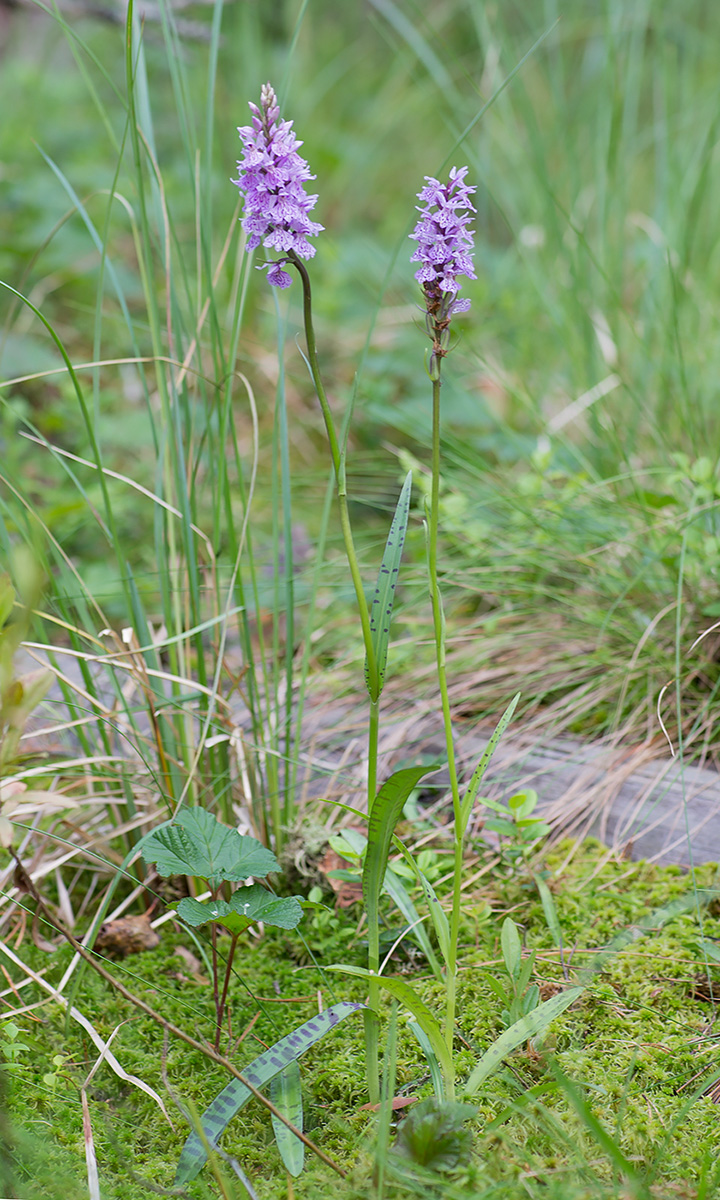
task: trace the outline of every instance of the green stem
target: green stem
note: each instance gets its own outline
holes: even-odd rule
[[[364,1015],[366,1066],[368,1081],[368,1091],[370,1102],[376,1104],[380,1102],[379,1077],[379,1024],[378,1015],[380,1000],[380,986],[378,980],[373,978],[369,981],[368,998],[370,1011]],[[371,699],[369,714],[368,759],[368,814],[377,794],[377,770],[379,723],[379,701]],[[377,921],[368,921],[368,969],[378,975],[380,962],[379,926]]]
[[[445,656],[445,629],[441,597],[437,575],[437,548],[439,517],[440,457],[440,359],[437,358],[433,381],[432,464],[432,476],[428,552],[429,577],[436,650],[438,682],[440,691],[453,807],[455,837],[454,848],[453,896],[448,956],[447,960],[445,1040],[452,1058],[456,1006],[457,954],[459,935],[461,888],[463,862],[463,838],[461,826],[460,801],[447,682]],[[448,1079],[447,1084],[448,1100],[454,1097],[454,1079]]]
[[[305,267],[294,251],[290,251],[288,257],[298,271],[302,280],[304,303],[304,323],[309,366],[325,423],[336,480],[342,532],[346,554],[356,595],[368,668],[369,689],[371,697],[378,698],[380,692],[376,657],[373,645],[370,624],[370,617],[353,540],[348,508],[344,454],[340,450],[331,410],[326,395],[319,368],[312,316],[312,300],[309,276]]]
[[[219,1038],[220,1027],[225,1010],[233,960],[238,940],[239,934],[234,934],[232,939],[227,961],[224,980],[223,989],[219,1004],[218,1019],[218,1027],[217,1032]],[[219,1051],[219,1044],[215,1049]],[[213,923],[213,929],[215,928]]]
[[[379,700],[370,700],[369,712],[368,763],[368,791],[369,811],[377,793],[377,770],[379,727]]]
[[[380,687],[376,656],[372,638],[369,613],[353,539],[348,509],[344,447],[341,451],[319,367],[312,315],[312,299],[309,275],[303,263],[291,250],[287,256],[300,274],[303,290],[304,324],[309,365],[326,428],[335,475],[341,527],[346,554],[354,587],[360,617],[367,664],[368,689],[370,696],[369,746],[368,753],[368,814],[371,809],[377,790],[378,714]],[[380,1098],[379,1077],[379,983],[371,979],[369,983],[369,1011],[364,1013],[366,1065],[370,1103],[378,1103]],[[379,928],[368,922],[368,967],[376,973],[379,969]]]

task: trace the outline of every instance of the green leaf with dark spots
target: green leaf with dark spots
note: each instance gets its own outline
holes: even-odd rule
[[[487,1077],[493,1073],[507,1056],[531,1038],[543,1033],[554,1020],[585,991],[583,987],[573,987],[547,1000],[511,1026],[494,1042],[477,1063],[466,1083],[464,1091],[468,1095],[476,1092]]]
[[[412,470],[407,475],[397,503],[387,541],[370,610],[370,626],[378,673],[377,689],[374,695],[371,686],[367,659],[365,665],[365,679],[372,701],[376,701],[384,685],[392,615],[395,593],[408,522],[412,485]]]
[[[311,1047],[348,1015],[365,1009],[364,1005],[343,1001],[322,1012],[276,1043],[243,1069],[244,1077],[257,1089],[262,1089],[274,1077],[298,1059]],[[240,1080],[232,1079],[210,1105],[200,1119],[205,1138],[211,1147],[215,1147],[229,1122],[253,1094]],[[175,1183],[181,1185],[196,1177],[206,1161],[208,1155],[200,1138],[194,1131],[188,1138],[183,1148],[176,1172]]]

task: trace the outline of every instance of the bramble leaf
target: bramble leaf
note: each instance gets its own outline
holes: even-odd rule
[[[174,820],[157,829],[146,839],[143,849],[143,856],[146,862],[155,864],[160,875],[186,874],[207,879],[214,890],[222,881],[241,881],[251,876],[262,877],[279,869],[276,857],[255,838],[240,835],[238,831],[222,824],[213,814],[200,807],[180,809]]]
[[[252,925],[260,922],[285,929],[293,929],[302,918],[303,910],[298,897],[277,897],[257,883],[247,887],[239,888],[227,903],[222,897],[213,900],[199,901],[193,898],[185,898],[178,904],[177,913],[190,926],[199,927],[210,921],[216,921],[236,936]]]

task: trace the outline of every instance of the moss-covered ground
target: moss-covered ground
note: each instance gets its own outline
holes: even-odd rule
[[[458,1177],[438,1185],[440,1195],[581,1196],[618,1195],[613,1176],[621,1153],[654,1196],[710,1197],[717,1181],[718,1109],[709,1095],[688,1103],[719,1064],[710,988],[693,987],[698,975],[713,980],[698,939],[720,939],[720,918],[712,904],[677,916],[607,959],[579,1000],[557,1020],[541,1045],[518,1050],[479,1094],[473,1160]],[[111,1044],[124,1069],[145,1081],[166,1100],[172,1126],[151,1098],[101,1065],[87,1088],[103,1198],[129,1200],[170,1190],[187,1127],[172,1099],[177,1097],[201,1112],[227,1081],[221,1070],[183,1044],[170,1040],[164,1051],[162,1029],[136,1011],[88,968],[83,970],[73,1003]],[[15,1144],[8,1153],[16,1195],[26,1200],[87,1197],[80,1089],[98,1054],[83,1029],[51,1001],[16,1019],[13,1051],[5,1022],[0,1028],[2,1052],[16,1059],[4,1075]],[[348,1199],[371,1195],[375,1117],[365,1109],[362,1021],[351,1016],[307,1054],[302,1065],[307,1134],[349,1172],[345,1182],[309,1156],[304,1174],[290,1186],[274,1143],[271,1121],[255,1102],[233,1120],[221,1144],[238,1159],[261,1200],[334,1195]],[[309,954],[293,932],[271,931],[242,948],[232,992],[233,1059],[239,1066],[336,998],[362,999],[362,985],[321,969],[336,960],[363,962],[362,931],[353,912],[305,919],[305,937],[318,965],[298,966]],[[716,868],[706,865],[692,878],[678,869],[609,861],[599,844],[588,843],[572,857],[552,886],[562,928],[566,973],[573,980],[619,932],[697,887],[713,887]],[[458,1068],[462,1079],[502,1028],[499,1003],[487,979],[507,980],[499,949],[500,922],[508,912],[523,930],[526,949],[538,951],[534,978],[546,995],[564,976],[531,876],[484,880],[465,905],[459,1011]],[[179,946],[198,954],[186,931],[166,923],[159,948],[114,964],[111,969],[166,1017],[198,1036],[212,1036],[212,995],[205,974],[175,955]],[[427,1096],[432,1088],[420,1051],[399,1015],[396,1093]],[[71,951],[62,945],[51,955],[30,946],[28,937],[17,953],[56,982],[67,966]],[[441,1009],[442,988],[417,967],[399,963],[431,1006]],[[218,1186],[208,1168],[186,1189],[189,1196],[219,1195]],[[566,860],[566,844],[549,854],[545,865],[553,872]],[[411,1194],[411,1183],[389,1180],[387,1196]],[[32,986],[19,993],[25,1005],[41,998]],[[226,1194],[242,1196],[243,1186],[234,1178]],[[20,972],[3,962],[15,980]],[[571,1095],[565,1077],[577,1086]]]

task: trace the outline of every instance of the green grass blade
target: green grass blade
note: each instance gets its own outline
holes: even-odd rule
[[[562,930],[560,924],[554,899],[546,881],[537,875],[533,875],[541,901],[548,928],[553,938],[554,943],[562,950],[563,946]]]
[[[299,1129],[303,1132],[303,1113],[302,1090],[299,1065],[294,1061],[271,1081],[271,1098],[276,1107]],[[272,1122],[277,1146],[285,1167],[291,1176],[296,1177],[300,1175],[304,1166],[304,1144],[272,1113]]]
[[[384,683],[389,641],[389,635],[397,581],[408,522],[412,483],[412,470],[407,475],[396,506],[384,553],[370,610],[370,625],[378,672],[378,693],[370,698],[377,700]],[[365,680],[370,692],[370,678],[367,660],[365,666]]]
[[[589,1133],[599,1147],[609,1158],[615,1171],[624,1176],[630,1193],[635,1197],[648,1197],[651,1191],[638,1174],[634,1166],[623,1153],[619,1145],[594,1114],[581,1090],[555,1066],[553,1070],[560,1087]]]
[[[461,831],[465,831],[476,796],[490,761],[495,750],[513,716],[516,707],[520,698],[520,693],[517,693],[503,714],[483,753],[479,763],[471,779],[461,805]]]
[[[405,887],[403,882],[392,870],[388,870],[385,877],[384,884],[385,890],[399,909],[405,919],[412,928],[409,935],[416,940],[423,952],[436,978],[442,980],[442,970],[427,933],[420,920],[417,910]]]
[[[353,1002],[343,1001],[322,1012],[279,1041],[254,1060],[243,1072],[248,1081],[257,1088],[262,1088],[275,1076],[301,1057],[305,1052],[348,1015],[365,1007]],[[216,1145],[229,1122],[253,1094],[239,1080],[233,1079],[219,1094],[201,1117],[202,1128],[207,1141],[212,1146]],[[176,1172],[175,1183],[182,1184],[192,1179],[199,1173],[207,1158],[206,1151],[199,1136],[193,1132],[187,1139],[182,1151]]]
[[[469,1095],[475,1093],[486,1078],[496,1070],[505,1058],[527,1040],[544,1032],[553,1021],[585,990],[581,987],[574,987],[551,998],[540,1005],[535,1010],[516,1022],[499,1037],[484,1054],[474,1068],[465,1085],[464,1092]]]

